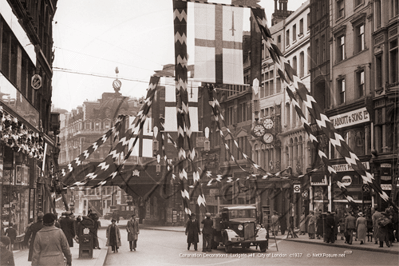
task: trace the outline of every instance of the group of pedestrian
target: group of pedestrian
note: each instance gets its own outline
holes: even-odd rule
[[[272,216],[271,217],[271,226],[270,228],[272,235],[277,236],[279,231],[281,232],[281,235],[285,235],[285,233],[287,229],[287,223],[285,215],[281,215],[281,217],[277,211],[274,211]]]
[[[379,247],[383,247],[384,241],[387,247],[393,246],[394,241],[399,242],[398,234],[399,228],[398,213],[394,211],[395,210],[391,207],[387,208],[383,212],[373,209],[373,213],[372,217],[373,227],[374,232],[375,244],[379,243]]]
[[[106,244],[107,246],[111,246],[112,252],[117,253],[119,248],[122,244],[121,241],[121,237],[120,230],[117,224],[116,225],[117,220],[113,218],[111,220],[111,224],[107,227],[106,234],[107,241]],[[127,240],[129,244],[130,251],[136,251],[139,231],[139,223],[136,218],[136,214],[133,214],[130,219],[127,223],[126,227],[127,233]]]
[[[185,234],[187,235],[187,250],[191,250],[190,249],[192,243],[194,246],[194,250],[197,251],[198,249],[199,236],[201,233],[200,224],[196,217],[195,213],[192,213],[189,218],[186,224]],[[207,212],[205,215],[205,218],[201,222],[203,225],[202,233],[203,237],[203,245],[202,252],[211,252],[212,250],[213,225],[213,221],[211,218],[211,213]]]

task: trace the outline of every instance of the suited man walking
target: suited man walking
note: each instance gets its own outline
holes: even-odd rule
[[[69,246],[69,247],[73,247],[73,239],[75,236],[76,231],[75,230],[75,221],[72,219],[71,218],[72,213],[68,213],[66,212],[64,213],[63,214],[64,218],[60,219],[59,223],[60,223],[61,228],[65,235],[67,239]]]
[[[350,244],[351,246],[353,239],[353,232],[355,231],[356,227],[356,219],[353,215],[353,213],[349,213],[349,214],[345,219],[345,223],[346,239],[346,243]]]
[[[211,219],[211,215],[209,212],[205,214],[206,218],[200,222],[204,225],[202,230],[203,236],[203,252],[210,251],[208,252],[212,251],[211,249],[212,243],[213,225],[213,220]]]
[[[26,233],[25,234],[24,240],[25,246],[29,246],[28,261],[32,261],[33,250],[33,246],[36,235],[36,233],[44,227],[43,222],[43,218],[44,214],[41,212],[40,211],[37,215],[37,222],[32,224],[29,227]]]

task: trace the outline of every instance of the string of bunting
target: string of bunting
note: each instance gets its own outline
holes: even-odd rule
[[[317,103],[301,80],[296,74],[275,43],[267,26],[267,22],[264,10],[262,9],[252,9],[252,14],[254,15],[265,42],[267,48],[271,57],[274,62],[280,76],[287,86],[286,85],[286,90],[295,107],[296,111],[302,120],[303,114],[297,102],[296,97],[298,95],[300,99],[304,102],[310,114],[316,121],[317,125],[330,140],[335,149],[344,157],[346,161],[362,178],[368,185],[376,191],[383,200],[389,202],[397,211],[397,207],[393,202],[381,188],[372,175],[367,171],[358,157],[356,156],[342,137],[337,131],[332,123]],[[331,174],[330,166],[327,162],[325,153],[322,158],[326,165]],[[346,196],[349,202],[353,201],[350,197]]]
[[[9,147],[13,149],[18,152],[22,152],[32,158],[42,160],[44,156],[44,140],[42,136],[38,133],[32,130],[27,128],[27,126],[16,118],[11,115],[0,106],[0,139]]]
[[[118,137],[120,132],[122,121],[126,120],[125,119],[123,115],[119,115],[116,121],[116,122],[112,128],[110,129],[102,136],[86,149],[78,156],[65,167],[66,168],[61,169],[61,176],[65,176],[70,173],[77,167],[83,163],[86,159],[90,157],[90,155],[100,147],[107,141],[110,136],[114,135],[114,142]]]

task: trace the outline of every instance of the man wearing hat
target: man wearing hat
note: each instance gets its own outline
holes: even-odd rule
[[[190,216],[190,218],[187,223],[186,226],[185,234],[187,235],[187,241],[188,245],[187,249],[189,250],[192,242],[194,244],[194,248],[196,252],[197,250],[197,244],[199,241],[199,236],[197,236],[201,233],[200,230],[199,223],[197,219],[196,220],[196,216],[193,212]]]
[[[62,230],[54,226],[55,217],[53,213],[48,213],[43,216],[43,223],[44,227],[37,233],[33,246],[32,266],[58,266],[65,265],[64,256],[66,259],[67,265],[71,266],[72,258],[68,242]]]
[[[136,251],[137,245],[138,236],[139,232],[139,224],[136,218],[135,214],[134,214],[130,217],[132,218],[128,221],[126,229],[128,234],[128,241],[129,243],[130,251]]]
[[[75,224],[74,220],[69,217],[73,214],[70,212],[64,212],[62,216],[64,217],[59,221],[61,228],[65,235],[67,239],[68,243],[70,247],[73,247],[73,239],[75,236],[75,232],[76,232],[75,228]]]
[[[213,228],[213,221],[211,218],[211,213],[208,212],[205,214],[206,218],[202,220],[203,227],[202,231],[203,237],[203,250],[201,251],[205,252],[207,251],[211,252]]]
[[[43,221],[42,223],[43,217],[43,212],[39,212],[37,215],[37,221],[30,226],[25,234],[24,240],[25,246],[29,246],[28,261],[32,261],[33,248],[33,244],[35,239],[36,233],[43,228]]]

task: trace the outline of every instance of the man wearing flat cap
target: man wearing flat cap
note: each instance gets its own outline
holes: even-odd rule
[[[197,244],[199,241],[199,236],[197,236],[201,233],[200,230],[199,223],[197,219],[196,220],[196,216],[193,212],[190,216],[190,218],[186,224],[186,228],[185,233],[187,236],[187,245],[188,243],[187,249],[189,250],[192,242],[194,245],[194,250],[197,251]]]
[[[70,266],[72,262],[72,258],[69,246],[65,235],[62,230],[54,226],[55,215],[51,213],[48,213],[43,216],[43,223],[44,227],[38,232],[37,232],[33,247],[32,266],[61,266],[65,266],[64,256],[66,259],[67,265]]]
[[[206,218],[202,220],[203,227],[202,231],[203,237],[203,252],[210,251],[208,252],[212,251],[211,249],[212,243],[213,225],[213,221],[211,218],[211,214],[208,212],[205,214]]]

